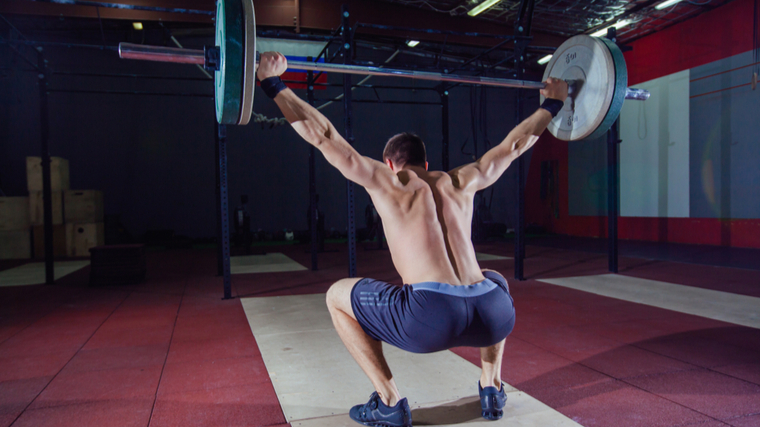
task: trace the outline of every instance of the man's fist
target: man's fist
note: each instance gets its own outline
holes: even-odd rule
[[[260,81],[270,77],[282,75],[287,69],[287,60],[284,55],[278,52],[265,52],[260,55],[260,60],[257,72],[257,76]]]
[[[542,95],[546,98],[557,99],[563,101],[565,101],[568,95],[568,84],[563,80],[550,77],[545,82],[546,87],[540,90],[541,95]]]

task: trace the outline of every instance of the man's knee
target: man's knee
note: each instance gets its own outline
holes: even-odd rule
[[[354,286],[360,279],[352,278],[342,279],[334,283],[328,290],[326,296],[326,304],[330,310],[337,309],[348,313],[352,313],[351,306],[351,292]]]

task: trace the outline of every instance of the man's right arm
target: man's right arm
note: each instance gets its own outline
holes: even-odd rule
[[[329,163],[335,167],[348,179],[370,190],[381,187],[392,179],[393,175],[389,168],[382,163],[359,154],[338,132],[329,120],[316,109],[301,99],[291,89],[284,89],[277,94],[274,99],[285,117],[300,136],[321,151]],[[257,74],[261,80],[274,76],[280,76],[287,68],[287,61],[283,55],[275,52],[266,52],[261,55],[261,60]]]
[[[539,108],[536,112],[515,127],[499,145],[486,152],[482,157],[473,163],[462,166],[449,172],[459,188],[467,188],[477,192],[494,184],[510,165],[517,158],[533,146],[553,118],[551,113],[543,108]],[[551,78],[546,81],[547,87],[541,91],[546,98],[557,99],[564,101],[567,96],[567,84],[561,80]]]

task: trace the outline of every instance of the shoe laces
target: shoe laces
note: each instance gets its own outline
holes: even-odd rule
[[[369,410],[373,410],[377,409],[378,405],[377,400],[378,402],[379,396],[377,393],[373,393],[370,397],[370,399],[368,403],[363,406],[361,414],[362,418],[366,418],[368,409]]]

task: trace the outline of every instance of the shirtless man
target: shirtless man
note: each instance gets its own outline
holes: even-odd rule
[[[404,133],[392,137],[386,145],[381,162],[360,155],[322,114],[284,86],[279,77],[288,68],[285,56],[268,51],[262,55],[257,73],[265,93],[275,101],[296,132],[322,152],[326,159],[348,179],[365,187],[382,219],[394,265],[406,285],[399,287],[367,278],[347,278],[336,282],[327,293],[327,303],[335,328],[348,350],[376,388],[367,404],[354,406],[350,411],[351,418],[364,425],[411,427],[411,412],[406,398],[402,399],[382,352],[381,340],[411,352],[428,353],[459,346],[480,347],[482,367],[479,388],[483,417],[494,420],[501,418],[506,397],[500,377],[502,356],[506,337],[514,328],[515,312],[505,277],[496,272],[479,268],[471,238],[474,193],[493,185],[513,161],[532,146],[562,106],[567,94],[567,83],[550,78],[541,92],[548,100],[532,115],[512,130],[502,143],[489,151],[476,161],[448,172],[428,171],[424,143],[416,135]]]

